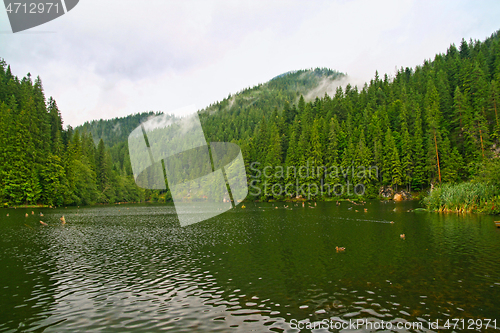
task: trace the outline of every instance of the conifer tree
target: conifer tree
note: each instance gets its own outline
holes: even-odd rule
[[[498,113],[499,113],[500,101],[500,94],[499,89],[497,85],[497,82],[493,80],[491,83],[489,101],[489,109],[493,119],[491,129],[492,137],[498,141],[500,138],[500,121]]]
[[[414,157],[414,164],[412,182],[412,188],[416,190],[421,190],[426,183],[425,170],[425,164],[424,141],[424,136],[423,132],[422,121],[420,113],[420,110],[417,106],[416,112],[416,116],[414,126],[413,145],[412,150]]]
[[[410,136],[406,122],[403,118],[401,125],[402,136],[401,134],[401,150],[402,154],[401,165],[403,178],[403,182],[407,187],[408,192],[411,187],[413,170],[412,151],[412,145]]]
[[[437,180],[440,184],[442,180],[441,173],[439,146],[441,145],[441,134],[440,130],[441,114],[439,108],[439,96],[437,90],[430,78],[427,84],[427,91],[425,100],[427,119],[427,124],[429,129],[428,144],[429,158],[428,163],[428,170],[430,174],[430,178]]]

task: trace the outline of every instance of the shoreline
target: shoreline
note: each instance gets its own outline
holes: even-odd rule
[[[248,200],[246,199],[240,202],[236,203],[235,207],[236,206],[242,203],[249,202],[270,203],[311,202],[349,202],[356,205],[364,204],[368,200],[374,200],[399,202],[410,201],[416,201],[420,199],[414,197],[414,198],[396,201],[391,198],[378,197],[372,198],[365,198],[363,197],[359,199],[339,198],[338,199],[334,198],[320,199],[315,200],[302,198],[297,198],[281,200],[274,199],[264,200]],[[75,207],[80,208],[80,206],[76,205],[60,206],[54,206],[39,204],[41,205],[17,205],[7,206],[5,205],[0,208],[7,209],[19,209],[28,208],[32,209],[36,208],[43,209],[71,208]],[[173,201],[161,202],[146,201],[142,202],[128,202],[106,203],[98,203],[87,205],[81,207],[87,207],[103,206],[129,204],[168,204],[174,203]]]

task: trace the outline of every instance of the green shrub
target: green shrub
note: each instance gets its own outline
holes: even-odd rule
[[[483,183],[473,182],[465,182],[467,183],[455,184],[445,184],[438,187],[431,191],[428,196],[424,198],[423,202],[429,210],[440,211],[468,212],[477,211],[481,211],[491,213],[498,213],[495,204],[496,200],[500,205],[500,200],[498,188],[496,186]],[[492,212],[487,211],[489,207]]]

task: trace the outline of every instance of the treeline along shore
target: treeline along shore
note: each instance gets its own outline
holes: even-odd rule
[[[283,74],[265,83],[246,89],[200,111],[200,118],[208,142],[233,142],[241,147],[246,166],[249,189],[247,200],[289,200],[293,198],[332,200],[339,198],[376,198],[382,189],[430,192],[424,201],[431,210],[448,211],[478,211],[492,213],[500,213],[500,163],[498,158],[500,133],[499,105],[500,91],[500,34],[496,32],[484,41],[464,40],[414,68],[400,68],[393,76],[375,74],[374,78],[361,87],[342,84],[350,79],[347,75],[328,69],[301,70]],[[45,98],[41,80],[30,76],[19,79],[12,74],[10,67],[2,60],[0,69],[0,203],[7,205],[42,204],[57,206],[121,202],[170,201],[169,191],[146,190],[135,186],[128,154],[127,135],[142,121],[156,113],[150,112],[112,119],[88,122],[74,129],[69,126],[65,128],[55,100]],[[358,192],[346,192],[349,183]],[[286,172],[290,170],[310,170],[314,172]],[[327,172],[333,168],[350,172]],[[324,88],[339,86],[331,92]]]

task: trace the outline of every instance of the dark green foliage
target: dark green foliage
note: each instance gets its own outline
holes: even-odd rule
[[[109,150],[101,143],[98,147],[97,152],[92,136],[86,132],[75,131],[70,127],[63,131],[62,120],[56,102],[51,97],[46,102],[41,81],[38,77],[33,84],[29,74],[21,80],[13,76],[3,60],[0,60],[0,203],[9,205],[40,204],[55,206],[76,204],[81,205],[100,202],[139,201],[144,198],[143,191],[135,185],[130,168],[122,161],[120,170],[113,170]]]
[[[446,54],[436,55],[435,59],[413,69],[401,69],[392,80],[386,74],[382,79],[377,72],[374,79],[360,90],[349,85],[344,89],[338,87],[335,95],[307,101],[302,97],[308,95],[307,89],[314,89],[318,79],[309,83],[299,77],[316,78],[328,75],[324,70],[285,73],[267,83],[244,91],[212,105],[200,113],[208,141],[233,141],[242,147],[247,165],[257,161],[261,169],[272,162],[275,168],[279,165],[285,169],[283,178],[266,177],[252,169],[248,171],[249,180],[256,180],[263,188],[268,182],[285,184],[297,181],[310,184],[355,182],[365,184],[367,192],[375,194],[381,185],[401,186],[415,190],[421,190],[435,184],[468,180],[476,175],[484,160],[495,157],[493,150],[499,145],[498,88],[494,79],[499,76],[499,36],[496,32],[484,43],[462,40],[459,50],[452,44]],[[345,176],[326,178],[320,174],[306,177],[297,177],[286,173],[287,168],[306,166],[311,170],[319,166],[337,166],[344,169],[354,166],[376,167],[380,172],[374,177],[365,178],[351,173]],[[279,146],[273,128],[278,128],[280,137]],[[279,150],[282,158],[274,161]]]
[[[320,89],[345,75],[326,69],[305,70],[286,73],[213,104],[200,112],[200,119],[208,142],[226,141],[236,143],[241,147],[247,170],[248,181],[261,191],[249,199],[286,199],[290,194],[274,194],[269,188],[284,188],[287,183],[320,187],[338,184],[363,184],[367,195],[374,195],[382,185],[420,190],[442,183],[456,183],[480,177],[494,177],[500,137],[499,101],[500,61],[500,36],[496,32],[484,42],[463,40],[459,46],[451,45],[445,54],[438,54],[434,59],[414,68],[401,68],[394,77],[378,74],[360,89],[348,85],[344,88],[338,87],[332,97]],[[127,138],[130,132],[148,117],[156,114],[151,112],[113,119],[88,122],[74,130],[70,126],[64,131],[57,104],[51,98],[46,104],[41,81],[37,78],[34,84],[29,75],[21,80],[11,74],[10,68],[2,61],[0,68],[0,149],[1,201],[11,203],[82,204],[86,203],[169,199],[169,193],[152,190],[140,190],[134,185],[127,146]],[[336,193],[313,193],[314,198],[336,198]],[[376,170],[370,173],[359,172],[359,167]]]
[[[120,118],[115,118],[108,120],[94,120],[90,122],[87,122],[77,128],[82,132],[90,132],[95,141],[96,145],[101,138],[104,142],[108,147],[110,147],[127,141],[129,135],[138,125],[149,117],[160,114],[160,112],[149,112],[139,113]]]

